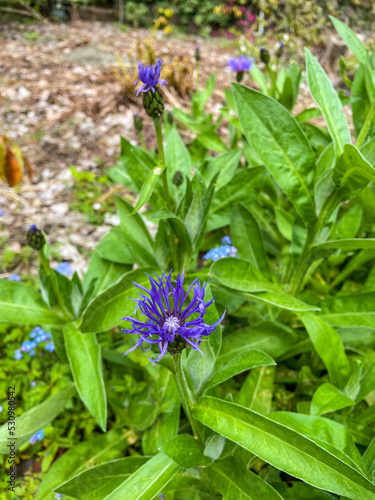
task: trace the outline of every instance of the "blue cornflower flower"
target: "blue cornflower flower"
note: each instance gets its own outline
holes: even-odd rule
[[[50,352],[54,352],[55,351],[55,347],[54,342],[48,342],[45,347],[45,351],[46,350]]]
[[[141,87],[138,90],[136,95],[138,96],[140,92],[146,92],[150,91],[155,92],[155,88],[157,84],[163,86],[167,84],[166,80],[160,79],[161,67],[163,60],[159,59],[154,65],[145,65],[144,63],[138,62],[138,78],[135,82],[134,85],[141,81],[142,83]]]
[[[74,274],[74,271],[70,264],[67,262],[62,262],[64,263],[59,263],[56,267],[56,271],[66,276],[70,276],[70,275]]]
[[[29,441],[32,445],[36,443],[37,441],[41,441],[44,437],[44,429],[42,429],[32,436]]]
[[[19,275],[15,274],[13,276],[12,274],[9,278],[10,281],[14,281],[17,282],[21,281],[21,277]]]
[[[232,71],[239,73],[248,72],[251,68],[253,63],[253,59],[249,58],[246,56],[240,56],[235,58],[235,57],[230,59],[228,63],[228,65]]]
[[[149,275],[151,291],[136,283],[133,284],[141,290],[139,298],[133,299],[137,303],[136,312],[139,307],[145,318],[144,322],[128,316],[122,319],[132,322],[132,330],[122,329],[126,334],[138,334],[140,338],[135,346],[128,350],[125,354],[129,353],[145,342],[150,344],[148,351],[154,343],[159,345],[160,355],[155,359],[147,358],[153,362],[159,361],[168,351],[172,354],[180,352],[189,344],[193,349],[203,354],[199,346],[204,337],[209,336],[222,321],[225,314],[216,322],[212,325],[207,325],[203,318],[208,307],[212,304],[214,299],[204,302],[206,283],[202,287],[197,277],[192,283],[185,294],[183,289],[184,273],[178,275],[174,286],[171,279],[172,271],[167,275],[163,272],[161,278],[155,273],[156,279]],[[190,303],[183,309],[184,304],[188,297],[191,290],[193,290],[193,297]],[[190,318],[194,314],[194,319]]]
[[[14,359],[19,360],[23,358],[23,354],[20,349],[17,349],[14,354]]]

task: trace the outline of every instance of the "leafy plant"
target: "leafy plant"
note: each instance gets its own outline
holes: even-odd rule
[[[373,394],[375,387],[374,350],[374,152],[372,73],[374,57],[346,26],[333,21],[360,63],[351,88],[355,134],[351,133],[339,96],[316,58],[306,49],[307,82],[316,106],[295,118],[275,87],[262,93],[235,82],[225,93],[226,104],[216,121],[204,108],[216,85],[213,75],[193,96],[190,113],[173,110],[174,120],[162,119],[164,110],[160,60],[154,67],[139,67],[144,108],[154,123],[159,151],[142,150],[123,138],[120,162],[107,175],[138,195],[135,207],[119,196],[115,198],[120,225],[109,232],[95,250],[83,281],[75,274],[70,280],[50,268],[47,237],[34,226],[29,230],[28,241],[40,254],[40,292],[19,283],[0,279],[0,316],[2,323],[50,327],[60,360],[67,374],[64,387],[17,418],[17,446],[22,446],[43,425],[53,421],[70,401],[81,400],[103,434],[78,443],[54,462],[42,481],[35,499],[51,499],[56,492],[76,498],[117,499],[151,499],[160,494],[169,499],[242,498],[256,499],[331,498],[332,494],[353,499],[375,499],[373,476],[374,425]],[[238,257],[223,257],[207,266],[206,250],[222,240],[235,246]],[[0,427],[0,452],[6,452],[7,426]],[[326,126],[317,127],[310,120],[322,115]],[[120,323],[128,337],[118,336]],[[136,348],[150,345],[147,354]]]

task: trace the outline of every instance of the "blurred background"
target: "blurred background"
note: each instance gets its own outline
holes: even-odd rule
[[[333,15],[348,24],[371,48],[374,36],[371,30],[375,14],[375,0],[171,0],[121,0],[116,3],[104,0],[63,1],[43,0],[2,0],[0,4],[0,124],[0,132],[12,146],[14,154],[13,179],[0,183],[0,277],[35,275],[30,248],[22,244],[28,227],[34,222],[49,234],[55,264],[67,260],[80,274],[86,269],[89,253],[118,220],[113,207],[113,193],[133,198],[112,173],[120,154],[120,134],[134,144],[141,144],[133,122],[134,112],[145,118],[141,98],[135,98],[136,64],[138,60],[152,63],[159,58],[164,59],[162,76],[169,82],[163,90],[167,108],[188,111],[192,94],[198,85],[203,88],[212,72],[216,75],[215,92],[207,105],[207,111],[217,117],[224,102],[224,90],[234,78],[228,64],[229,58],[242,54],[252,58],[264,70],[258,54],[262,45],[274,55],[283,43],[282,55],[271,60],[272,66],[289,67],[293,60],[303,68],[303,46],[309,46],[338,88],[345,87],[339,72],[349,78],[357,62],[334,29],[327,16]],[[313,105],[303,79],[294,113]],[[147,117],[142,128],[147,145],[156,145],[152,123]],[[242,82],[257,89],[257,81],[250,72]],[[198,44],[201,57],[199,75],[196,68],[195,51]],[[180,130],[185,141],[189,143],[189,128]],[[350,119],[350,107],[346,106],[346,111]]]

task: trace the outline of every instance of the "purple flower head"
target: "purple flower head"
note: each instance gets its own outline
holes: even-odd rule
[[[198,44],[195,49],[198,53],[200,51],[200,47]]]
[[[253,63],[253,59],[249,58],[246,56],[240,56],[235,58],[231,58],[228,63],[228,65],[232,71],[239,73],[248,72],[251,68]]]
[[[146,92],[150,91],[155,92],[155,88],[158,83],[162,86],[166,85],[167,83],[164,79],[160,79],[161,67],[163,60],[159,59],[154,65],[145,65],[144,63],[138,62],[138,78],[135,82],[134,85],[141,81],[142,83],[141,87],[138,90],[136,95],[138,96],[140,92]]]
[[[33,223],[30,227],[30,230],[34,231],[37,230],[37,226],[34,224]]]
[[[37,384],[37,382],[35,381],[31,381],[30,384],[31,387],[35,387]]]
[[[71,266],[68,262],[62,262],[64,263],[59,263],[56,267],[56,271],[63,275],[68,276],[72,275],[74,272],[73,268]]]
[[[45,351],[46,350],[50,352],[54,352],[55,350],[55,346],[53,342],[48,342],[45,347]]]
[[[10,281],[14,281],[17,282],[21,281],[21,277],[19,275],[15,274],[13,276],[12,274],[9,278]]]
[[[178,275],[175,281],[171,279],[172,271],[167,275],[163,272],[161,278],[155,273],[156,279],[149,275],[151,291],[136,283],[133,284],[141,290],[140,295],[135,301],[143,316],[145,316],[144,321],[129,317],[122,318],[132,323],[132,329],[123,331],[128,334],[138,334],[140,338],[135,346],[128,350],[124,355],[132,351],[145,342],[150,344],[148,350],[155,344],[159,345],[160,355],[155,359],[147,358],[153,362],[159,361],[167,352],[174,354],[182,350],[188,345],[202,354],[199,346],[204,337],[208,337],[222,321],[225,314],[213,325],[207,325],[203,318],[208,307],[212,304],[214,299],[204,302],[206,283],[202,287],[197,277],[192,283],[185,294],[183,289],[184,273]],[[193,291],[193,297],[190,303],[183,307],[188,298],[190,291]]]
[[[14,359],[19,360],[23,358],[23,354],[20,349],[17,349],[14,354]]]

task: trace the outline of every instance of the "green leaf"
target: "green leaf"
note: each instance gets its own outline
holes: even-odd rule
[[[147,284],[149,280],[145,273],[150,274],[154,268],[140,268],[127,273],[118,281],[96,297],[88,306],[84,312],[79,326],[79,330],[84,333],[99,333],[110,329],[121,324],[121,321],[124,316],[128,315],[134,311],[134,301],[130,298],[138,295],[133,282],[143,285]]]
[[[267,169],[288,197],[306,223],[311,225],[316,219],[315,208],[311,193],[311,187],[313,182],[315,157],[312,150],[298,123],[283,106],[272,99],[249,88],[236,84],[232,84],[234,96],[241,125],[247,139],[262,160]]]
[[[305,48],[306,60],[307,78],[310,92],[314,100],[320,109],[323,115],[334,144],[337,156],[342,155],[344,144],[351,142],[349,127],[339,98],[331,82],[321,66],[308,49]]]
[[[148,201],[153,193],[154,190],[158,182],[165,167],[159,165],[152,170],[146,179],[142,186],[139,197],[135,206],[132,212],[132,215],[136,214]]]
[[[363,326],[373,328],[375,328],[375,311],[374,307],[375,299],[375,292],[367,292],[365,293],[347,294],[339,295],[325,299],[320,304],[322,312],[321,314],[325,321],[332,325],[341,326]]]
[[[244,296],[250,300],[268,304],[279,308],[291,311],[298,312],[318,311],[321,310],[317,307],[306,303],[292,296],[285,293],[279,292],[269,291],[271,292],[253,293],[245,293]]]
[[[372,391],[375,389],[375,356],[373,352],[370,352],[359,360],[358,359],[357,365],[350,378],[344,390],[346,396],[358,403]]]
[[[30,439],[29,438],[41,429],[48,425],[66,406],[76,392],[75,387],[72,385],[60,391],[41,403],[34,406],[15,419],[16,431],[16,435],[17,439],[15,444],[17,449]],[[0,427],[0,454],[9,454],[9,436],[8,425],[7,423]]]
[[[214,213],[232,209],[233,203],[244,202],[248,201],[256,197],[257,193],[257,189],[262,181],[260,174],[265,171],[263,167],[259,167],[257,168],[251,168],[241,169],[236,172],[231,181],[231,182],[217,190],[212,205],[212,212]]]
[[[339,387],[343,388],[349,377],[350,372],[349,363],[345,353],[343,345],[339,335],[332,327],[327,324],[319,317],[313,314],[302,314],[301,318],[312,342],[316,351],[322,360],[327,369],[329,375],[332,382]]]
[[[0,322],[16,324],[43,324],[53,326],[65,324],[66,320],[53,311],[48,308],[47,304],[43,301],[42,297],[34,288],[15,282],[9,281],[4,279],[0,279]]]
[[[116,203],[121,223],[120,228],[129,245],[130,245],[137,260],[142,265],[158,266],[153,254],[153,241],[140,215],[136,214],[132,215],[133,207],[120,198],[116,196]]]
[[[178,188],[171,182],[176,171],[180,171],[183,175],[184,179],[184,184],[186,184],[185,179],[185,175],[189,180],[191,176],[191,159],[188,151],[175,126],[171,131],[168,137],[165,149],[165,162],[167,169],[166,173],[169,187],[171,193],[174,193],[174,197],[177,198],[178,194],[184,188],[182,186]]]
[[[66,452],[57,460],[53,464],[43,478],[36,495],[36,500],[52,500],[56,497],[54,490],[62,488],[71,494],[72,497],[79,497],[79,493],[87,490],[86,483],[79,481],[82,473],[83,478],[89,480],[96,481],[96,488],[100,489],[101,481],[98,482],[98,476],[93,466],[119,457],[123,451],[136,441],[136,435],[131,431],[127,431],[123,432],[117,429],[114,429],[105,434],[100,435],[78,444]],[[95,488],[93,488],[93,496],[95,493]],[[94,486],[93,481],[89,486]]]
[[[314,500],[334,500],[337,498],[330,494],[330,493],[319,490],[307,484],[303,483],[299,481],[290,481],[286,482],[277,482],[272,485],[282,496],[283,500],[307,500],[305,499]],[[343,496],[340,500],[345,500]]]
[[[83,289],[87,295],[90,291],[90,287],[92,292],[86,299],[90,300],[92,295],[100,293],[118,280],[124,273],[129,271],[129,267],[101,258],[96,250],[95,250],[91,257],[89,267],[83,279]]]
[[[278,323],[270,321],[266,321],[256,325],[236,330],[224,336],[220,353],[218,360],[221,364],[225,364],[242,352],[246,350],[256,349],[264,351],[272,357],[277,357],[285,353],[299,341],[299,335],[295,330]]]
[[[229,183],[233,177],[236,170],[239,164],[241,156],[241,151],[237,150],[235,151],[231,151],[228,153],[217,156],[209,161],[205,169],[202,173],[204,179],[206,184],[210,183],[217,173],[219,173],[219,176],[216,182],[216,189],[219,189]]]
[[[109,260],[109,261],[127,265],[133,265],[134,261],[134,257],[128,245],[126,240],[118,228],[114,228],[102,239],[96,249],[97,254],[103,259]]]
[[[240,259],[227,257],[229,258],[221,259],[213,263],[209,273],[225,286],[243,292],[258,292],[277,289],[277,287],[266,281],[261,272],[250,263]]]
[[[197,441],[193,436],[186,434],[181,434],[162,446],[161,450],[167,455],[180,467],[184,469],[188,469],[199,466],[206,467],[212,463],[212,459],[203,454],[204,449],[202,444]]]
[[[200,399],[193,411],[195,418],[215,431],[223,435],[277,468],[316,487],[341,495],[345,495],[353,499],[373,500],[375,496],[375,486],[362,474],[338,457],[299,433],[264,416],[235,404],[210,397],[205,397]]]
[[[263,366],[258,368],[253,369],[248,375],[236,397],[235,402],[240,405],[253,410],[259,413],[264,414],[270,413],[272,405],[272,401],[274,382],[275,366]]]
[[[104,432],[106,431],[107,409],[107,405],[105,388],[103,378],[103,371],[101,353],[101,348],[97,341],[95,334],[89,334],[85,335],[80,332],[74,323],[70,323],[64,327],[64,339],[66,351],[73,376],[80,398],[94,417]]]
[[[344,394],[338,388],[331,384],[325,383],[318,387],[314,394],[312,399],[310,413],[315,416],[321,415],[325,413],[339,410],[347,407],[352,406],[356,403]]]
[[[228,148],[220,138],[215,131],[210,132],[208,131],[200,134],[197,137],[198,142],[204,146],[207,150],[216,152],[221,153],[228,153]]]
[[[282,500],[282,497],[262,478],[247,469],[246,465],[236,458],[232,457],[215,463],[208,471],[208,475],[215,487],[223,496],[223,500],[258,500],[262,499],[273,500]]]
[[[177,473],[180,468],[173,460],[164,453],[160,452],[139,468],[127,479],[108,495],[104,498],[107,500],[152,500],[158,493],[162,492],[165,487]]]
[[[366,64],[368,52],[366,47],[352,30],[348,26],[338,19],[330,15],[329,17],[335,28],[347,45],[348,47],[362,64]]]
[[[219,364],[215,366],[214,373],[205,385],[204,390],[207,390],[221,383],[238,374],[256,367],[263,366],[276,365],[275,361],[268,355],[261,351],[255,349],[242,352],[223,365]]]
[[[132,456],[110,461],[83,471],[73,477],[55,489],[58,493],[75,498],[90,498],[90,500],[102,500],[127,479],[143,465],[149,460],[149,457],[139,456]]]
[[[233,245],[237,248],[239,258],[249,262],[262,273],[267,279],[272,280],[270,265],[265,251],[263,239],[258,223],[252,213],[244,206],[240,204],[234,206],[231,218],[230,233],[233,241]]]
[[[335,170],[334,168],[333,178],[335,183],[339,186],[348,190],[350,194],[355,194],[365,188],[370,181],[375,182],[375,168],[369,163],[358,149],[353,145],[347,143],[344,147],[343,154],[337,163]]]
[[[348,430],[344,425],[325,418],[282,411],[280,412],[274,412],[269,415],[269,418],[295,431],[314,442],[344,462],[351,467],[353,467],[360,473],[367,477],[366,471],[360,454],[352,439]]]
[[[366,249],[375,249],[375,239],[373,238],[364,239],[358,238],[349,238],[347,239],[331,240],[318,244],[314,245],[312,248],[314,252],[319,252],[323,250],[342,250],[347,252],[352,251]]]

